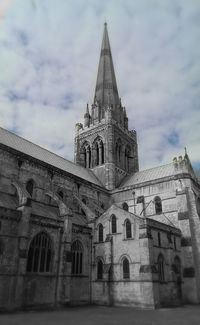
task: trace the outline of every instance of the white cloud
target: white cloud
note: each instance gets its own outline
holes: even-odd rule
[[[68,158],[73,159],[74,124],[81,120],[87,101],[91,102],[93,97],[103,26],[103,22],[107,20],[120,97],[127,108],[130,128],[134,128],[138,131],[140,162],[141,168],[170,162],[174,155],[182,154],[185,145],[194,164],[200,163],[200,152],[199,148],[200,138],[199,126],[200,118],[199,104],[200,72],[200,2],[196,0],[171,0],[167,1],[153,0],[112,0],[108,1],[84,0],[69,1],[59,0],[14,0],[7,3],[0,21],[0,119],[1,126],[15,131],[19,134]]]

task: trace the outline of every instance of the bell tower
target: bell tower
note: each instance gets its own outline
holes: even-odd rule
[[[128,131],[128,117],[119,97],[113,62],[107,28],[107,24],[105,22],[97,76],[94,98],[93,103],[89,109],[89,105],[86,106],[86,110],[84,116],[84,126],[80,123],[76,123],[75,148],[75,162],[86,168],[90,168],[106,188],[111,190],[117,187],[125,176],[138,171],[138,161],[137,138],[136,131]]]

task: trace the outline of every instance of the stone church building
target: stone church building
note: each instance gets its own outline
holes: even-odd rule
[[[107,28],[105,23],[93,105],[85,107],[84,124],[77,123],[75,138],[75,163],[71,162],[0,127],[0,310],[7,310],[40,306],[55,306],[73,304],[101,304],[150,308],[200,302],[200,184],[194,173],[187,153],[182,157],[175,158],[169,164],[145,170],[139,171],[137,136],[136,131],[128,129],[128,118],[118,93]]]

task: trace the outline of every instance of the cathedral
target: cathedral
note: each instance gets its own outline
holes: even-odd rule
[[[194,172],[186,151],[183,156],[176,157],[168,164],[145,170],[139,170],[137,135],[136,130],[129,130],[127,114],[119,96],[106,23],[105,22],[93,105],[85,107],[84,124],[78,122],[75,127],[74,156],[74,163],[59,156],[0,127],[0,310],[11,310],[47,306],[61,306],[87,304],[126,306],[141,308],[155,308],[191,303],[196,304],[200,302],[200,184]]]

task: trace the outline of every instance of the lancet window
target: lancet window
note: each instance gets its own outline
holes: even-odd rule
[[[101,259],[99,259],[97,263],[97,278],[98,280],[102,280],[103,278],[103,263]]]
[[[128,218],[125,222],[125,231],[126,239],[132,238],[132,234],[131,223],[129,219]]]
[[[111,217],[111,231],[113,234],[117,232],[117,224],[116,217],[117,216],[113,215]]]
[[[99,224],[98,229],[98,236],[99,242],[103,242],[103,225],[101,224]]]
[[[123,261],[123,279],[129,279],[130,277],[130,271],[129,262],[127,258],[124,258]]]

